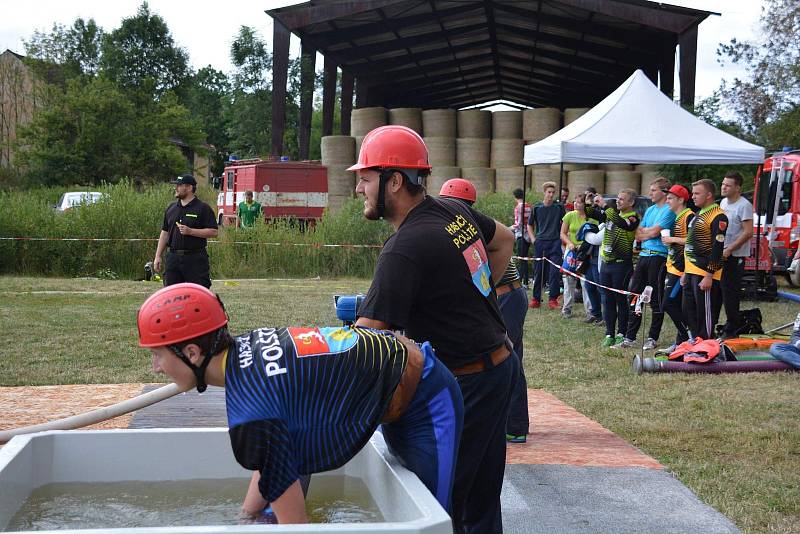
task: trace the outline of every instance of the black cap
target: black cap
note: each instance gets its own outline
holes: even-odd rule
[[[190,174],[184,174],[179,176],[170,182],[173,184],[185,184],[192,185],[196,186],[197,184],[196,179]]]

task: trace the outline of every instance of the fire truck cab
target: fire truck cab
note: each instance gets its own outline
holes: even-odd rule
[[[238,225],[237,209],[240,202],[245,201],[245,191],[253,191],[255,200],[261,204],[264,217],[268,220],[274,218],[290,218],[308,222],[321,218],[328,203],[328,192],[327,169],[318,163],[254,159],[228,161],[222,177],[221,190],[218,196],[218,222],[222,225]]]
[[[800,151],[783,150],[767,158],[756,173],[753,201],[754,209],[754,235],[751,242],[751,256],[745,261],[745,270],[762,277],[767,273],[771,275],[784,275],[792,285],[800,285],[800,273],[790,273],[789,268],[800,241]]]

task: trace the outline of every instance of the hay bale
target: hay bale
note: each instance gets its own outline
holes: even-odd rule
[[[657,172],[663,166],[660,164],[639,164],[635,165],[633,170],[643,173],[648,172]]]
[[[407,127],[422,135],[423,130],[421,108],[395,108],[389,110],[389,124],[395,125],[399,125]]]
[[[566,108],[564,111],[564,126],[569,124],[590,110],[592,108]]]
[[[542,192],[542,187],[545,182],[555,182],[557,185],[559,181],[559,171],[551,169],[549,165],[531,165],[531,181],[530,188],[534,191],[540,193]]]
[[[327,208],[329,212],[335,214],[342,210],[342,206],[349,200],[353,197],[349,195],[331,195],[329,192],[328,197],[328,203]]]
[[[493,168],[481,167],[473,167],[471,168],[462,168],[462,177],[470,181],[475,187],[477,196],[481,196],[490,193],[494,192],[495,186],[495,171]]]
[[[327,165],[328,189],[329,196],[347,196],[352,198],[355,193],[355,173],[346,170],[349,165]]]
[[[585,191],[589,187],[594,187],[598,193],[603,193],[605,189],[605,171],[601,170],[575,170],[567,173],[567,185],[572,195]]]
[[[497,168],[495,171],[495,191],[499,193],[511,193],[518,188],[523,188],[523,182],[525,178],[525,167],[519,166],[517,167]]]
[[[428,150],[429,162],[431,166],[455,166],[456,160],[456,140],[452,137],[425,137],[424,140]]]
[[[351,117],[351,134],[354,136],[364,136],[370,131],[376,128],[387,124],[386,109],[382,107],[369,107],[365,108],[357,108],[352,110]]]
[[[461,177],[461,170],[459,167],[447,166],[433,166],[430,175],[426,178],[425,185],[428,194],[434,195],[438,195],[442,185],[449,179]]]
[[[422,110],[423,134],[427,137],[432,137],[455,138],[457,135],[457,127],[456,110],[452,109],[434,109],[430,110]]]
[[[518,111],[497,111],[492,113],[492,139],[522,139],[522,114]]]
[[[523,164],[524,142],[522,139],[493,139],[491,142],[491,167],[496,168],[503,168],[519,166]]]
[[[649,188],[651,183],[660,178],[666,178],[658,171],[647,171],[645,172],[641,172],[641,177],[640,194],[645,195],[649,195]]]
[[[555,108],[536,108],[523,111],[523,138],[529,143],[533,143],[545,138],[559,130],[560,126],[561,114],[559,110]]]
[[[325,136],[321,138],[321,160],[323,165],[345,165],[349,166],[355,163],[357,155],[354,138],[350,136],[335,135],[333,136]]]
[[[639,188],[641,184],[641,173],[630,171],[606,171],[605,175],[605,186],[604,191],[609,194],[617,194],[621,189],[629,188],[639,192]]]
[[[603,170],[608,171],[633,171],[633,165],[625,163],[607,163],[609,164],[604,164],[600,166]]]
[[[470,109],[472,110],[462,110],[457,112],[457,129],[459,138],[491,138],[491,119],[492,112],[484,110]]]
[[[490,167],[490,152],[491,148],[490,139],[486,138],[458,138],[456,141],[456,166],[463,168],[486,167]]]
[[[356,162],[358,159],[359,154],[360,156],[360,152],[363,140],[365,136],[361,135],[362,136],[354,136],[355,146]]]
[[[591,170],[596,168],[596,166],[591,164],[584,164],[564,163],[563,168],[564,172],[578,171],[585,170]],[[550,167],[557,171],[561,171],[561,164],[551,164]]]

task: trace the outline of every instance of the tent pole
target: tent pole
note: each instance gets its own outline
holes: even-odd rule
[[[559,189],[557,193],[557,197],[560,202],[561,193],[563,189],[563,181],[564,169],[564,165],[563,160],[560,164],[559,188]]]

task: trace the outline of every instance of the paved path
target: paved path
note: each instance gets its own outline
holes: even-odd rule
[[[738,529],[728,519],[704,504],[686,487],[666,471],[659,463],[600,425],[543,391],[529,390],[531,432],[527,443],[509,445],[502,498],[504,531],[508,534],[613,532],[618,533],[738,533]],[[121,385],[7,388],[0,388],[0,400],[7,418],[0,422],[0,428],[15,428],[77,413],[123,400],[138,392],[153,390],[158,385]],[[197,427],[226,426],[224,391],[220,388],[211,387],[201,396],[194,391],[176,396],[128,416],[105,422],[107,428]]]

